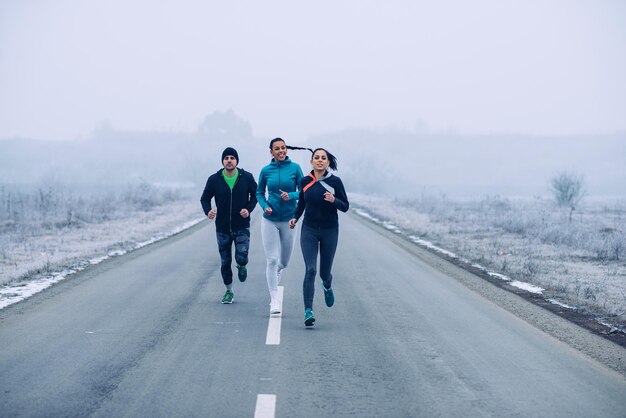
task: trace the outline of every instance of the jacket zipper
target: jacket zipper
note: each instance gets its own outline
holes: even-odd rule
[[[280,197],[279,200],[280,212],[280,216],[279,220],[281,220],[282,222],[283,216],[283,204],[282,197]],[[278,187],[279,185],[279,193],[282,184],[281,181],[281,167],[280,161],[278,165],[279,182]]]
[[[230,199],[229,218],[229,230],[232,235],[232,201],[233,191],[229,186],[230,192]]]
[[[232,208],[233,192],[239,181],[241,174],[241,172],[239,172],[235,184],[234,184],[232,189],[231,190],[229,186],[230,192],[230,201],[229,220],[229,226],[230,232],[232,235]]]

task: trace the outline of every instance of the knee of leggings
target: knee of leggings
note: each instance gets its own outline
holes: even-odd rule
[[[316,274],[316,267],[314,266],[307,266],[305,270],[305,273],[307,277],[314,277]]]
[[[278,268],[279,261],[277,257],[269,257],[267,260],[267,262],[268,266],[274,268]]]

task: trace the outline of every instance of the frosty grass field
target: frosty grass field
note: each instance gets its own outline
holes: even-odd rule
[[[506,198],[491,196],[469,200],[454,200],[441,196],[426,195],[401,198],[379,198],[351,193],[351,203],[357,213],[394,227],[420,245],[432,245],[475,263],[529,291],[539,292],[555,303],[582,311],[623,332],[626,328],[626,243],[624,227],[626,200],[586,198],[570,222],[567,212],[559,209],[550,198]],[[67,190],[43,189],[26,192],[0,190],[2,206],[0,214],[0,308],[16,302],[104,258],[121,254],[172,234],[204,219],[198,199],[193,194],[142,184],[99,197],[78,196]]]
[[[557,208],[552,198],[529,198],[507,199],[496,196],[462,201],[449,199],[444,196],[425,195],[414,198],[392,199],[378,198],[362,195],[351,195],[353,206],[362,208],[366,214],[398,229],[423,245],[433,245],[486,268],[495,275],[518,282],[529,291],[540,292],[555,303],[592,315],[601,322],[615,326],[623,332],[626,328],[626,238],[624,228],[626,216],[626,201],[619,199],[587,199],[575,213],[570,224],[567,211]]]

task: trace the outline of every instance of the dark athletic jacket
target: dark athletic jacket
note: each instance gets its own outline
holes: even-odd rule
[[[324,194],[327,190],[319,181],[315,181],[312,185],[308,185],[314,180],[313,171],[308,175],[301,179],[299,199],[294,217],[297,221],[304,214],[303,225],[315,228],[329,228],[338,227],[338,218],[337,209],[345,213],[349,208],[349,202],[342,182],[340,178],[327,172],[323,180],[330,188],[334,189],[335,201],[332,203],[324,200]]]
[[[208,178],[205,188],[201,197],[201,204],[206,216],[212,208],[210,199],[215,198],[217,213],[215,220],[217,231],[225,233],[236,231],[250,227],[250,217],[244,218],[238,213],[245,207],[251,214],[257,203],[256,195],[257,184],[252,174],[238,167],[239,175],[232,191],[222,176],[222,168]]]

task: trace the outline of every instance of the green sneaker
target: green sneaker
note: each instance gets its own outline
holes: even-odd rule
[[[246,280],[247,276],[247,270],[246,266],[235,265],[238,270],[238,277],[240,282],[244,282]]]
[[[226,291],[221,302],[223,304],[231,304],[233,303],[234,293],[230,290],[226,290]]]
[[[306,308],[305,311],[305,326],[309,327],[314,325],[315,319],[314,315],[311,309],[310,308]]]

